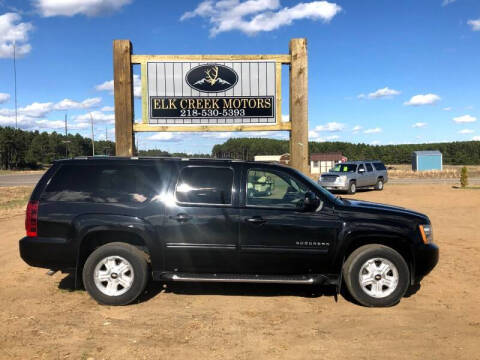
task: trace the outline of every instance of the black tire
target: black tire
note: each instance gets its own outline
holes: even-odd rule
[[[362,305],[369,307],[389,307],[397,304],[405,294],[409,286],[410,272],[407,264],[403,257],[395,250],[389,247],[377,244],[368,244],[360,247],[352,252],[344,264],[343,269],[343,276],[347,288],[351,296]],[[364,289],[360,283],[360,273],[364,264],[369,260],[380,258],[387,261],[394,265],[398,277],[398,281],[396,287],[392,287],[393,291],[388,294],[389,289],[386,286],[385,292],[386,296],[382,297],[371,296],[366,292],[372,289]],[[382,284],[381,288],[384,292],[384,287]],[[383,281],[381,278],[379,281]]]
[[[375,190],[380,191],[382,191],[384,187],[384,183],[383,179],[379,178],[379,180],[378,178],[375,186]]]
[[[354,181],[350,181],[349,185],[348,190],[347,189],[348,194],[355,194],[356,192],[356,182]]]
[[[144,290],[149,279],[148,270],[147,258],[146,254],[130,244],[114,242],[102,246],[93,251],[87,259],[84,265],[83,272],[83,281],[85,288],[91,297],[101,304],[106,305],[126,305],[134,301]],[[127,291],[119,295],[111,296],[101,291],[95,282],[95,269],[106,257],[120,257],[127,261],[131,267],[131,273],[132,279],[131,284]],[[120,283],[116,288],[122,290],[122,286]],[[115,275],[115,279],[122,277]]]

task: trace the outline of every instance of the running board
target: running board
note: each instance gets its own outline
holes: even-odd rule
[[[217,282],[240,283],[267,283],[290,284],[303,284],[308,285],[328,283],[328,278],[325,276],[316,274],[314,275],[254,275],[242,274],[205,274],[191,273],[169,272],[162,272],[164,273],[158,274],[156,280],[183,282]]]

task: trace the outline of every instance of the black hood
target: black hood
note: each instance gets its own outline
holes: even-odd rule
[[[344,203],[343,209],[349,211],[362,212],[363,209],[366,212],[375,212],[381,214],[389,215],[404,216],[410,218],[414,218],[418,219],[420,223],[429,223],[429,220],[427,216],[421,213],[401,207],[397,206],[390,205],[371,202],[359,200],[349,199],[342,199]]]

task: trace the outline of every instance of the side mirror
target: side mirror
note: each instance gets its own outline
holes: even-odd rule
[[[312,192],[310,191],[305,192],[305,196],[303,204],[303,209],[306,211],[311,211],[315,210],[319,207],[320,203],[320,199]]]

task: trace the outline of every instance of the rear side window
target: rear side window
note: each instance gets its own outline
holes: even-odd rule
[[[386,168],[383,163],[379,162],[375,162],[377,163],[373,163],[374,166],[376,170],[386,170]]]
[[[365,165],[367,170],[367,172],[372,172],[373,170],[372,165],[370,163],[366,163]]]
[[[50,201],[54,201],[110,203],[128,203],[139,204],[144,203],[160,192],[160,167],[143,165],[118,165],[114,164],[102,165],[62,165],[45,190],[42,196],[42,200]]]
[[[231,168],[217,167],[186,167],[181,170],[176,187],[176,197],[177,201],[182,203],[199,204],[226,205],[230,205],[232,201],[233,170]]]

